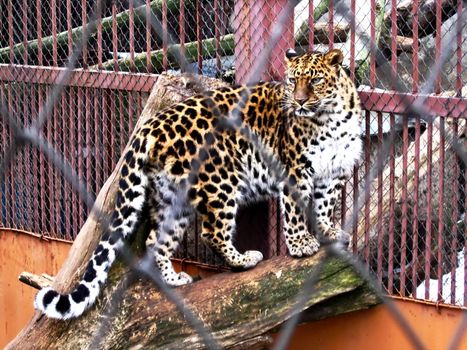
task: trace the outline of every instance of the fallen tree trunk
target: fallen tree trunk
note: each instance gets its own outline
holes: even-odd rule
[[[26,48],[29,55],[36,54],[40,46],[43,51],[52,51],[54,41],[56,42],[58,48],[62,48],[66,53],[66,48],[68,45],[68,31],[64,31],[57,34],[54,40],[53,36],[48,36],[41,39],[40,45],[38,39],[31,40],[26,43],[19,43],[13,46],[12,49],[14,57],[21,58]],[[116,22],[117,30],[127,29],[129,24],[130,16],[130,11],[128,10],[116,14]],[[142,5],[134,9],[134,15],[135,23],[145,21],[146,5]],[[112,15],[101,19],[102,33],[111,33],[112,29],[113,21]],[[178,13],[180,6],[180,0],[167,0],[167,9],[169,13]],[[83,36],[83,26],[79,26],[71,30],[71,36],[72,42],[77,42]],[[9,59],[11,50],[10,47],[5,47],[0,49],[0,63],[9,63]],[[150,4],[151,11],[156,14],[160,14],[162,10],[163,0],[152,0]],[[185,6],[191,6],[193,2],[189,1],[185,1]],[[95,32],[93,36],[97,35]]]
[[[420,2],[418,10],[418,28],[419,38],[430,35],[436,31],[436,9],[438,1],[436,0],[425,0]],[[408,37],[413,37],[413,28],[414,14],[413,9],[414,3],[412,0],[409,0],[398,3],[396,11],[397,25],[397,35]],[[457,1],[461,0],[440,0],[441,11],[440,12],[442,17],[441,20],[444,21],[452,16],[456,13]],[[388,11],[384,17],[384,27],[391,28],[391,11]]]
[[[248,344],[248,348],[258,344],[262,348],[271,343],[271,334],[277,331],[279,326],[292,315],[288,312],[294,304],[295,296],[307,278],[324,256],[324,251],[306,260],[286,257],[277,257],[262,263],[252,270],[240,273],[230,272],[217,275],[177,289],[177,293],[184,299],[185,304],[198,314],[222,348],[241,348]],[[205,345],[202,339],[186,322],[184,318],[171,303],[147,281],[137,281],[125,290],[122,300],[118,305],[112,298],[118,287],[117,281],[106,287],[100,303],[80,318],[68,322],[47,320],[43,317],[36,317],[34,325],[19,339],[10,344],[9,349],[55,348],[66,349],[98,348],[103,349],[127,349],[136,347],[166,349],[204,349]],[[314,293],[308,296],[303,310],[308,310],[305,316],[308,321],[368,307],[377,303],[377,299],[368,289],[364,281],[347,265],[333,258],[325,260]],[[120,266],[112,271],[111,281],[122,278],[128,271]],[[109,306],[117,309],[115,313],[109,316],[105,308]],[[102,339],[95,339],[96,333],[102,334]],[[102,330],[103,319],[106,324]]]
[[[201,338],[188,325],[172,304],[147,281],[128,282],[133,276],[123,264],[116,263],[110,272],[108,281],[95,306],[78,319],[67,321],[50,320],[37,312],[29,323],[6,349],[44,349],[48,348],[71,349],[96,348],[102,349],[157,348],[177,349],[184,348],[196,349],[205,347]],[[290,317],[289,311],[293,303],[294,297],[310,274],[323,257],[323,252],[305,260],[280,257],[269,260],[249,271],[241,273],[225,273],[176,289],[184,301],[203,321],[223,347],[231,348],[263,346],[271,341],[271,332],[277,331],[277,327]],[[368,289],[364,281],[347,265],[336,259],[325,259],[314,293],[308,296],[303,309],[310,310],[305,317],[309,320],[367,307],[379,302]],[[62,292],[69,291],[80,277],[102,233],[102,218],[96,215],[96,209],[85,223],[73,245],[66,262],[53,281],[53,287]],[[136,128],[160,108],[175,101],[183,99],[195,92],[186,88],[186,77],[160,76],[145,106]],[[113,209],[121,160],[96,199],[95,208],[107,213]],[[197,91],[205,87],[216,87],[224,85],[216,80],[200,77],[195,86]],[[114,298],[123,287],[122,301]]]
[[[314,30],[314,44],[329,44],[330,28],[328,23],[319,22],[315,24],[313,28]],[[346,23],[337,23],[333,26],[332,30],[334,34],[334,43],[342,43],[347,41],[350,30],[350,24]],[[303,46],[309,45],[309,28],[308,23],[303,23],[295,37],[296,44]]]
[[[135,54],[133,61],[129,57],[127,58],[116,60],[112,59],[103,63],[101,67],[97,65],[90,67],[92,69],[98,69],[113,70],[117,65],[119,70],[124,71],[129,71],[133,69],[139,72],[143,72],[147,71],[147,55],[146,52]],[[233,55],[234,51],[234,38],[233,33],[220,37],[220,50],[222,55]],[[177,52],[182,49],[180,44],[176,44],[168,47],[167,58],[168,66],[172,69],[177,69],[181,65],[178,59]],[[213,38],[202,40],[202,55],[203,59],[208,59],[216,56],[216,40]],[[151,52],[150,55],[151,67],[157,72],[164,71],[163,64],[164,51],[160,49]],[[193,62],[197,60],[198,54],[198,42],[188,42],[184,46],[185,59],[189,62]]]

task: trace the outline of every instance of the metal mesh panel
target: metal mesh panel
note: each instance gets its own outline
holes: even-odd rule
[[[366,264],[389,293],[461,305],[465,302],[464,291],[458,297],[456,290],[464,289],[463,254],[465,244],[466,168],[456,148],[465,143],[466,85],[466,29],[456,31],[462,6],[460,2],[441,8],[441,1],[430,10],[416,1],[407,5],[394,1],[322,1],[300,1],[285,22],[285,30],[275,43],[261,79],[283,79],[285,66],[283,58],[286,49],[293,45],[299,51],[341,49],[351,76],[357,80],[364,109],[362,137],[365,145],[362,161],[343,190],[342,202],[335,219],[353,235],[352,249]],[[287,1],[222,0],[206,1],[185,0],[143,1],[107,1],[102,7],[96,26],[72,67],[71,76],[54,103],[52,112],[39,132],[66,160],[85,184],[88,193],[95,196],[113,169],[143,107],[146,97],[157,77],[155,73],[191,71],[239,83],[248,81],[257,60],[270,42],[271,31]],[[13,1],[1,0],[0,5],[0,95],[11,116],[21,125],[31,125],[56,86],[75,44],[79,41],[96,5],[96,1],[58,0]],[[0,225],[71,240],[75,237],[88,214],[85,202],[44,154],[31,146],[18,149],[0,185]],[[281,233],[281,217],[277,202],[273,200],[240,212],[237,244],[240,249],[259,249],[268,257],[287,253]],[[179,253],[180,258],[218,264],[223,263],[198,241],[198,222],[189,232]],[[1,153],[5,158],[14,136],[6,122],[0,122]],[[406,110],[413,103],[427,112],[424,121]],[[185,66],[178,56],[178,49],[188,62]],[[440,78],[432,76],[439,63]]]

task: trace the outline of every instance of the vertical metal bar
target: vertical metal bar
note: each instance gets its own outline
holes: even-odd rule
[[[56,0],[50,0],[51,11],[52,19],[52,58],[53,66],[57,66],[58,64],[58,60],[57,39],[57,11]]]
[[[419,178],[420,156],[420,137],[421,133],[420,126],[420,119],[417,118],[415,122],[415,132],[414,149],[415,153],[414,160],[414,168],[413,183],[414,181],[413,199],[412,234],[413,235],[412,256],[413,265],[412,268],[412,295],[416,295],[416,291],[418,284],[419,259],[418,257],[419,247],[419,227],[418,212],[419,214]]]
[[[454,305],[456,296],[456,283],[464,283],[464,290],[467,284],[465,281],[456,281],[457,251],[460,247],[458,247],[458,234],[459,206],[460,191],[462,191],[459,184],[454,192],[452,219],[451,232],[453,239],[451,245],[451,291],[450,302]],[[463,70],[462,61],[462,47],[463,43],[461,21],[457,21],[457,42],[456,55],[457,59],[456,66],[456,97],[462,97],[462,74]],[[455,179],[459,179],[459,158],[456,154],[453,166],[453,173],[452,177]],[[457,18],[462,18],[463,8],[463,2],[459,1],[457,4]],[[453,135],[459,135],[458,124],[458,120],[454,118],[452,130]],[[464,262],[465,260],[465,255],[467,249],[464,249]],[[467,179],[464,173],[464,180]],[[463,193],[467,194],[467,191]],[[466,272],[464,268],[464,274]],[[464,296],[464,302],[465,300],[465,294]]]
[[[82,0],[81,2],[82,16],[82,24],[83,28],[86,28],[87,24],[87,2],[86,0]],[[84,68],[88,67],[87,66],[88,58],[88,53],[87,42],[83,47],[82,51],[83,67]]]
[[[63,93],[62,100],[61,116],[63,128],[62,132],[63,138],[63,154],[66,160],[74,171],[76,169],[75,152],[76,151],[74,110],[73,102],[75,97],[73,93],[73,89],[69,88],[67,97]],[[76,195],[67,181],[64,181],[63,192],[64,192],[63,199],[64,203],[63,208],[65,223],[65,231],[62,238],[67,239],[72,239],[72,224],[71,220],[73,217],[73,226],[77,216],[76,206],[77,207]]]
[[[40,67],[43,63],[43,59],[42,38],[42,14],[41,10],[42,6],[42,0],[36,0],[36,19],[37,23],[36,28],[37,41],[38,45],[37,53],[38,57],[38,64]],[[39,85],[38,88],[39,90]]]
[[[334,45],[334,0],[329,0],[328,18],[329,38],[328,36],[329,44],[329,49],[332,49]]]
[[[221,72],[221,54],[222,56],[220,42],[221,29],[220,31],[221,24],[220,17],[222,9],[219,4],[219,0],[214,0],[214,4],[215,26],[215,36],[216,58],[216,72],[219,73]]]
[[[437,271],[438,285],[438,301],[442,301],[442,289],[443,287],[442,283],[443,267],[443,255],[444,235],[443,237],[444,223],[443,213],[444,209],[444,177],[445,155],[445,138],[444,134],[445,130],[445,123],[444,118],[439,118],[439,134],[440,139],[439,148],[439,175],[438,184],[439,188],[438,197],[438,244],[437,259],[438,267]]]
[[[390,204],[389,242],[389,264],[388,268],[389,282],[388,290],[390,294],[394,292],[394,249],[395,221],[395,205],[394,201],[395,195],[395,147],[392,143],[390,153]],[[396,39],[397,33],[397,0],[391,0],[391,37]],[[396,73],[397,69],[397,44],[396,40],[391,40],[391,67],[393,72]],[[395,122],[395,116],[391,113],[390,120],[391,130],[394,130]],[[404,250],[405,246],[400,248]]]
[[[168,28],[167,7],[167,0],[162,0],[162,34],[163,56],[163,69],[166,70],[168,69]]]
[[[203,54],[202,39],[203,39],[202,32],[202,15],[201,13],[202,9],[201,4],[201,0],[196,0],[196,29],[197,51],[198,73],[198,74],[202,74],[203,58]]]
[[[452,192],[453,198],[450,198],[450,202],[452,206],[451,224],[450,230],[452,239],[450,249],[451,253],[451,257],[450,261],[451,265],[451,284],[450,288],[451,290],[450,301],[451,305],[455,303],[456,293],[456,272],[457,262],[458,238],[458,226],[457,228],[459,217],[459,201],[460,195],[459,191],[461,190],[459,182],[453,186],[455,186],[455,190]],[[458,180],[459,178],[459,157],[455,155],[451,170],[452,172],[452,178]],[[452,125],[452,131],[453,135],[458,135],[458,120],[454,118]]]
[[[395,182],[395,155],[394,144],[392,144],[390,148],[389,163],[390,168],[389,183],[389,199],[390,203],[389,214],[389,231],[388,236],[389,240],[388,245],[388,290],[389,294],[393,294],[394,280],[394,230],[395,226],[394,222],[395,218],[395,190],[394,186]],[[390,126],[391,130],[394,130],[395,124],[395,119],[394,114],[390,113]]]
[[[377,214],[378,218],[377,225],[377,240],[378,244],[377,253],[377,277],[379,282],[382,283],[383,270],[382,266],[383,266],[383,213],[383,176],[382,171],[378,171],[377,184],[378,188],[377,199]],[[383,144],[383,114],[380,112],[377,113],[378,135],[378,150],[382,150]]]
[[[102,165],[102,156],[101,152],[102,152],[100,139],[99,134],[102,129],[103,120],[102,119],[102,113],[99,112],[103,109],[99,105],[99,89],[93,89],[94,111],[94,149],[95,155],[94,153],[95,159],[95,178],[96,184],[95,189],[95,193],[99,192],[102,185],[102,177],[101,173]]]
[[[83,108],[85,104],[83,101],[83,88],[79,87],[77,90],[77,106],[76,110],[77,116],[77,147],[72,147],[72,149],[77,149],[77,155],[78,177],[82,182],[84,178],[83,147],[82,136],[85,131],[83,124]],[[73,239],[77,233],[84,222],[83,223],[85,214],[83,210],[83,206],[82,201],[79,195],[75,197],[76,202],[73,202],[73,207],[78,206],[78,217],[75,221],[74,228],[73,232],[68,232],[71,234],[73,233]],[[84,107],[84,112],[86,111]]]
[[[441,0],[436,0],[436,5],[435,9],[436,15],[436,24],[435,47],[435,62],[439,62],[441,54],[441,44],[442,34],[441,30],[442,20],[442,7]],[[435,82],[435,93],[440,93],[440,75],[439,73]]]
[[[98,69],[102,69],[103,59],[103,34],[102,21],[103,11],[98,11],[97,26],[97,53],[98,65]]]
[[[308,18],[309,36],[308,40],[309,44],[309,51],[312,51],[314,46],[314,4],[313,0],[309,0],[309,7]]]
[[[14,63],[14,57],[13,52],[14,40],[13,19],[13,10],[12,1],[8,1],[7,9],[8,13],[8,28],[9,46],[10,50],[9,51],[9,62],[10,64]]]
[[[130,136],[134,128],[134,117],[133,113],[134,109],[134,97],[133,92],[128,92],[128,104],[129,108],[128,112],[129,116],[129,134]]]
[[[66,10],[67,26],[67,30],[68,50],[68,56],[71,56],[73,49],[72,29],[73,28],[72,23],[72,9],[71,0],[67,0],[66,3]]]
[[[413,204],[412,227],[413,244],[412,245],[412,259],[413,263],[412,270],[412,295],[416,295],[417,287],[419,283],[418,272],[420,268],[418,255],[419,249],[419,222],[418,218],[419,208],[419,184],[420,150],[420,143],[421,129],[420,120],[418,117],[415,121],[414,159],[413,192]],[[419,20],[419,0],[413,0],[412,15],[413,15],[412,30],[413,34],[412,73],[413,81],[412,88],[412,92],[415,93],[418,91],[419,78],[419,63],[418,59],[419,53],[419,34],[418,30]]]
[[[358,203],[359,189],[359,167],[357,164],[354,168],[353,175],[353,211],[355,211],[355,220],[353,221],[352,236],[352,250],[353,254],[357,254],[358,250],[357,249],[358,239],[357,232],[359,217]]]
[[[22,27],[23,35],[23,44],[24,48],[23,55],[23,60],[24,64],[28,65],[28,2],[27,0],[23,0],[22,7],[22,19],[23,29]]]
[[[432,232],[432,145],[433,125],[430,120],[427,125],[427,129],[426,131],[428,137],[427,146],[427,189],[426,210],[427,214],[426,223],[426,229],[425,252],[425,264],[424,268],[425,278],[425,299],[429,299],[430,268],[431,266],[431,254]]]
[[[46,232],[47,228],[47,193],[51,193],[47,191],[46,177],[47,164],[44,156],[42,152],[38,152],[39,154],[39,166],[41,170],[40,173],[40,200],[41,222],[41,231],[36,233],[42,233]],[[43,90],[39,84],[37,94],[38,95],[37,102],[37,108],[39,114],[41,110],[43,105]]]
[[[135,32],[134,11],[134,0],[129,0],[129,38],[130,60],[130,71],[134,72],[135,70],[135,64],[134,60],[135,56]]]
[[[54,198],[55,220],[55,237],[61,237],[62,230],[61,229],[61,199],[63,198],[61,184],[61,174],[57,168],[53,167],[54,177]],[[63,140],[59,136],[65,130],[61,130],[61,125],[59,119],[60,114],[64,112],[59,112],[61,108],[65,102],[65,95],[63,92],[62,95],[61,100],[58,100],[55,106],[53,112],[53,142],[58,152],[63,152]]]
[[[365,225],[364,248],[365,246],[364,255],[364,260],[367,267],[369,267],[370,257],[370,246],[369,242],[370,234],[370,198],[369,192],[365,194],[365,206],[364,210],[365,220]],[[368,174],[370,170],[371,154],[371,118],[370,111],[366,111],[365,114],[365,174]]]
[[[404,296],[406,295],[405,291],[406,279],[406,257],[407,229],[408,221],[407,223],[408,209],[407,200],[408,176],[407,172],[408,164],[408,159],[407,159],[409,139],[408,130],[408,120],[407,116],[403,116],[403,122],[402,163],[402,192],[401,196],[402,202],[401,230],[401,254],[400,291],[401,295]]]
[[[185,42],[186,38],[185,25],[186,25],[185,18],[185,9],[184,0],[180,0],[180,5],[179,22],[180,42],[180,48],[182,57],[184,57],[185,53]]]
[[[376,42],[376,2],[375,0],[371,0],[370,3],[371,10],[370,13],[370,36],[371,42]],[[370,87],[374,87],[376,83],[376,53],[374,49],[372,48],[370,52]]]
[[[355,51],[356,29],[355,17],[356,11],[356,0],[351,0],[350,8],[351,10],[351,21],[350,26],[351,24],[350,39],[350,75],[352,80],[355,81]],[[312,2],[311,0],[309,1]]]
[[[152,72],[151,51],[151,21],[150,23],[151,13],[150,0],[146,0],[146,59],[147,73]]]
[[[54,213],[53,209],[54,203],[53,204],[54,183],[54,179],[53,168],[50,161],[47,161],[48,179],[48,186],[47,191],[49,200],[47,205],[45,211],[48,215],[49,222],[48,233],[53,237],[54,227]],[[46,128],[47,140],[49,144],[52,144],[53,136],[53,122],[52,118],[48,118],[46,124]],[[46,103],[47,97],[51,89],[50,86],[46,86],[44,93],[44,99]]]
[[[117,152],[116,154],[117,148],[117,131],[116,126],[117,122],[116,111],[117,113],[115,100],[117,95],[115,90],[109,90],[108,94],[110,99],[110,130],[109,128],[110,134],[110,140],[106,141],[111,143],[110,148],[110,158],[111,162],[110,163],[109,176],[116,164]]]
[[[344,227],[346,223],[347,205],[347,184],[345,183],[342,184],[341,195],[341,218],[340,216],[341,227]]]
[[[92,170],[92,163],[93,155],[95,151],[95,144],[93,148],[91,139],[92,133],[92,129],[91,127],[92,123],[91,104],[91,100],[90,89],[86,88],[85,91],[85,97],[86,115],[85,119],[86,129],[85,137],[86,151],[85,155],[86,159],[86,177],[87,193],[94,193],[92,186],[93,173]]]
[[[391,41],[391,65],[394,75],[397,71],[397,40],[395,40],[397,36],[397,0],[391,0],[391,38],[395,39]],[[394,85],[392,88],[395,89]]]
[[[126,112],[124,104],[123,92],[120,89],[118,92],[118,108],[117,113],[120,117],[119,121],[120,133],[120,150],[119,154],[121,155],[122,154],[127,140],[125,130],[125,119]]]
[[[462,21],[456,21],[457,25],[457,42],[456,55],[457,59],[456,64],[456,96],[462,96],[462,85],[463,87],[462,76],[463,68],[462,59],[463,55],[462,50],[463,42],[462,25]],[[457,5],[457,19],[462,18],[463,8],[463,2],[458,0]]]
[[[112,10],[112,46],[113,52],[114,68],[113,66],[114,71],[118,71],[119,70],[118,59],[118,43],[117,22],[117,17],[116,19],[117,11],[117,6],[116,1],[112,1],[111,12]]]
[[[42,172],[39,166],[39,156],[40,152],[35,149],[31,149],[30,153],[31,153],[30,157],[32,164],[32,171],[29,176],[33,176],[35,180],[33,186],[32,190],[33,194],[32,204],[33,208],[33,224],[31,228],[35,233],[39,233],[41,229],[41,219],[40,212],[39,208],[41,199],[40,179],[42,176]],[[29,89],[29,93],[31,100],[31,112],[28,119],[28,124],[32,123],[34,117],[38,115],[37,94],[36,85],[31,84]],[[0,211],[2,210],[1,205],[1,194],[0,197]],[[0,214],[0,225],[1,223],[1,212]],[[0,190],[1,193],[1,187]]]
[[[110,150],[107,148],[109,139],[109,120],[107,119],[110,115],[109,114],[108,101],[107,97],[108,97],[106,90],[101,90],[101,110],[102,112],[100,117],[101,119],[101,127],[100,131],[102,132],[101,141],[101,149],[103,160],[103,179],[106,179],[109,172],[110,163],[109,160],[109,154]]]

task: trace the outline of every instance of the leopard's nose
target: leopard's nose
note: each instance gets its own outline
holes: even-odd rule
[[[306,102],[308,99],[308,97],[297,97],[299,98],[295,98],[296,102],[300,105],[303,106]]]

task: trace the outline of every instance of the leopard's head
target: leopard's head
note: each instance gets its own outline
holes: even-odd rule
[[[296,116],[312,116],[318,111],[328,105],[329,101],[335,99],[336,89],[341,74],[345,74],[341,68],[343,59],[343,55],[341,51],[337,49],[333,49],[326,53],[314,52],[299,55],[292,48],[286,52],[287,69],[285,85],[285,103],[287,107],[293,110]]]

